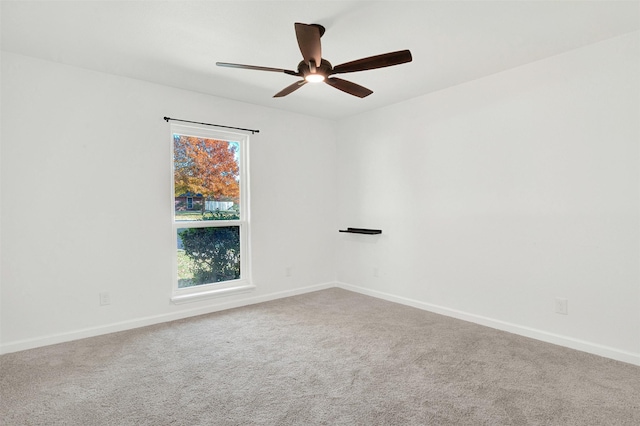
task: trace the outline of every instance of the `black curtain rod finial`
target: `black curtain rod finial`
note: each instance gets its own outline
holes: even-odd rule
[[[210,126],[231,129],[251,132],[252,134],[259,133],[259,130],[255,129],[250,129],[228,126],[215,124],[199,122],[192,121],[172,118],[166,116],[162,118],[167,122],[172,121],[176,121],[190,123]]]

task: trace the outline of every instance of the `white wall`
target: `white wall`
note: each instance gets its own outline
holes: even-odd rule
[[[634,33],[342,121],[338,133],[339,226],[382,228],[383,234],[377,237],[340,234],[338,251],[338,280],[357,290],[569,346],[640,364],[640,204],[639,167],[640,77],[638,33]],[[555,297],[568,298],[568,316],[554,313]]]
[[[334,279],[335,217],[325,209],[326,200],[335,196],[335,140],[333,122],[241,103],[2,52],[2,162],[1,166],[2,222],[1,346],[5,352],[136,326],[303,291],[311,286],[331,285]],[[177,306],[170,303],[174,238],[171,231],[170,146],[169,127],[162,116],[260,129],[250,140],[253,276],[256,291],[247,294]],[[111,293],[111,305],[100,307],[98,295],[102,290]],[[291,267],[291,277],[285,277],[285,268]]]

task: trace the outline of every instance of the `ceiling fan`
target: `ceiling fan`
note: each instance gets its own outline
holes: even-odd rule
[[[368,70],[402,64],[413,61],[410,50],[397,51],[369,57],[341,64],[334,67],[326,60],[322,58],[321,45],[320,40],[326,29],[320,24],[311,24],[295,23],[296,36],[303,59],[298,65],[297,71],[276,68],[220,62],[216,62],[217,66],[264,71],[278,72],[303,78],[280,91],[273,97],[283,97],[298,89],[309,82],[325,82],[331,86],[357,97],[363,98],[373,93],[371,90],[349,81],[332,76],[336,74],[340,74]]]

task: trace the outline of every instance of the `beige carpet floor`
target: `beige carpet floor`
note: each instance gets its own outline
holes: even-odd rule
[[[625,425],[640,426],[640,367],[564,348],[339,289],[332,289],[164,324],[0,356],[0,424],[7,425]]]

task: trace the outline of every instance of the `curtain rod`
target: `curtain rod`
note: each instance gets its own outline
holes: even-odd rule
[[[164,116],[164,120],[167,122],[172,121],[176,121],[204,125],[218,127],[231,129],[251,132],[252,134],[259,133],[259,130],[254,129],[250,129],[235,127],[222,125],[207,123],[198,122],[179,119],[172,118]]]

